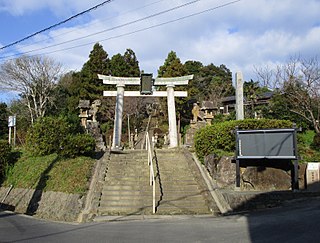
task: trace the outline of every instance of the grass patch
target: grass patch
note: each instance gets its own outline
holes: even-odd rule
[[[311,146],[313,142],[313,137],[314,139],[315,132],[311,130],[309,130],[302,133],[298,133],[298,142],[299,154],[301,158],[301,162],[315,162],[320,161],[320,151],[314,150]]]
[[[45,191],[56,191],[70,193],[77,193],[84,194],[88,187],[88,182],[91,175],[95,160],[88,157],[79,157],[72,159],[59,159],[58,154],[51,154],[51,155],[35,157],[24,151],[22,151],[22,155],[14,165],[9,168],[6,174],[6,178],[2,185],[7,186],[12,185],[16,188],[39,189]]]
[[[88,182],[90,178],[92,173],[92,169],[95,162],[96,161],[92,159],[87,157],[79,157],[72,159],[67,159],[58,161],[49,173],[49,179],[47,182],[45,190],[50,191],[57,191],[69,193],[75,193],[84,194],[88,188]]]

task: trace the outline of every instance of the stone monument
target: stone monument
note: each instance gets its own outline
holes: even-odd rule
[[[235,80],[236,90],[236,119],[239,120],[243,120],[244,118],[244,113],[243,96],[243,76],[241,72],[236,72],[235,76],[236,82]]]

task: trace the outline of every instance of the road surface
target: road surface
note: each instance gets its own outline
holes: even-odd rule
[[[152,218],[147,217],[143,218],[138,217],[115,217],[111,218],[106,222],[96,222],[81,224],[75,224],[61,223],[42,220],[22,215],[18,215],[8,212],[0,212],[0,242],[100,242],[212,242],[282,242],[320,242],[320,198],[315,198],[287,203],[282,207],[247,213],[219,217],[207,216],[160,216]]]

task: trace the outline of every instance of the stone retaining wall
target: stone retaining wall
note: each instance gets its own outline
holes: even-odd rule
[[[298,191],[295,192],[291,191],[284,191],[262,192],[241,192],[226,190],[220,190],[225,200],[226,200],[233,212],[246,211],[258,209],[268,208],[280,206],[285,202],[292,200],[297,200],[301,199],[305,200],[309,197],[320,197],[320,192],[316,192]]]
[[[84,204],[84,197],[78,194],[70,194],[59,192],[42,192],[29,189],[13,188],[1,206],[1,209],[8,209],[15,212],[19,213],[28,214],[31,210],[33,216],[40,218],[59,221],[74,222],[78,222],[78,218],[83,208]],[[0,200],[4,200],[3,199],[9,188],[2,187],[0,190]],[[37,200],[33,199],[37,198]]]

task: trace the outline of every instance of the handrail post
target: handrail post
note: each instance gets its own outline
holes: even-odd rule
[[[145,137],[146,144],[146,148],[148,155],[148,165],[150,169],[150,186],[154,187],[152,189],[153,193],[152,191],[153,210],[153,214],[157,213],[156,212],[156,204],[155,195],[156,191],[155,184],[155,179],[153,165],[153,146],[151,145],[148,130],[146,133],[146,139]],[[153,137],[152,142],[154,139]]]

